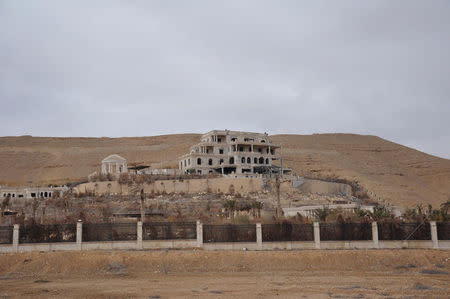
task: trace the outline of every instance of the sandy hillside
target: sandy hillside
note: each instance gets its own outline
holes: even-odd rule
[[[395,143],[373,136],[346,134],[316,134],[314,135],[278,135],[272,136],[273,141],[283,146],[284,164],[301,175],[316,177],[334,175],[352,180],[356,179],[377,197],[401,206],[431,203],[436,206],[450,197],[450,160],[435,157]],[[5,184],[47,183],[51,182],[60,183],[83,179],[90,173],[100,168],[100,161],[109,154],[116,153],[126,158],[130,163],[151,164],[155,166],[169,166],[176,167],[176,158],[188,151],[189,147],[199,141],[200,134],[184,134],[147,137],[125,138],[45,138],[25,136],[21,137],[0,137],[0,183]]]
[[[207,252],[199,251],[145,251],[123,252],[115,251],[65,252],[0,254],[0,297],[11,298],[156,298],[340,298],[448,298],[450,294],[449,285],[449,260],[447,251],[425,250],[347,250],[313,251],[276,251],[272,252],[230,251]]]

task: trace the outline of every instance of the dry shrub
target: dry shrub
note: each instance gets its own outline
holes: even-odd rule
[[[235,189],[233,184],[231,184],[230,186],[229,184],[228,194],[232,195],[233,194],[235,193]]]

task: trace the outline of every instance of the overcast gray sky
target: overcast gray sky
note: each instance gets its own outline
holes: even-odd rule
[[[0,0],[0,135],[69,136],[144,136],[225,129],[301,134],[341,132],[376,135],[442,157],[450,158],[450,1],[260,1],[57,1]]]

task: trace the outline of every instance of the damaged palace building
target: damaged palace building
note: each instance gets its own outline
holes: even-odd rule
[[[273,165],[273,161],[282,159],[279,154],[280,146],[272,143],[267,134],[224,130],[213,130],[201,136],[201,142],[191,147],[189,153],[179,158],[179,168],[183,173],[192,174],[199,174],[203,175],[216,173],[221,174],[264,174],[279,173],[280,171],[287,172],[287,169],[283,170],[278,166]]]

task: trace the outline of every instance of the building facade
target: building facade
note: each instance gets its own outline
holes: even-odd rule
[[[4,198],[8,197],[13,198],[24,198],[28,199],[39,198],[46,198],[59,197],[70,188],[66,187],[67,186],[59,187],[2,187],[0,186],[0,196]]]
[[[114,154],[107,157],[102,160],[102,174],[109,174],[107,173],[116,174],[124,173],[128,172],[127,161],[127,160],[120,156],[116,154]]]
[[[183,173],[202,174],[202,175],[215,173],[222,174],[252,174],[257,173],[261,174],[268,173],[278,172],[280,167],[273,165],[273,161],[280,159],[277,152],[281,147],[272,143],[269,138],[267,133],[261,134],[262,133],[243,132],[224,130],[213,130],[201,136],[201,142],[191,147],[189,153],[179,158],[179,168]]]

